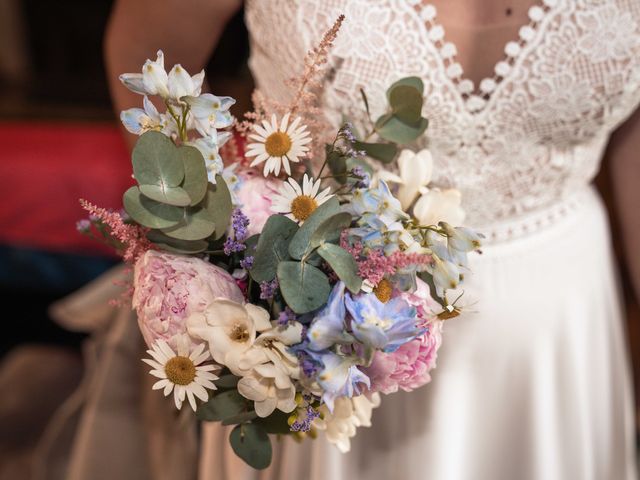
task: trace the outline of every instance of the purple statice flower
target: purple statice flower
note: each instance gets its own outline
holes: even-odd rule
[[[352,131],[353,130],[353,126],[351,122],[346,122],[340,129],[338,135],[344,137],[348,142],[352,143],[356,142],[356,139]]]
[[[316,358],[303,348],[298,348],[296,351],[300,366],[302,372],[305,377],[313,379],[317,374],[323,367],[323,366]]]
[[[296,316],[294,312],[288,307],[285,307],[285,309],[279,313],[279,316],[277,322],[278,325],[283,327],[296,320]]]
[[[260,282],[260,291],[261,289],[260,298],[266,300],[272,299],[277,291],[279,284],[277,279],[273,279],[272,281],[266,282]]]
[[[370,184],[370,177],[363,167],[359,165],[356,166],[351,169],[351,175],[359,179],[354,183],[354,188],[362,189],[363,188],[369,188]]]
[[[250,270],[253,266],[254,261],[254,257],[250,255],[246,255],[244,259],[240,261],[240,266],[246,270]]]
[[[232,214],[231,221],[231,225],[233,234],[228,236],[224,244],[223,248],[225,255],[230,255],[233,253],[240,252],[246,249],[245,241],[248,235],[249,218],[239,209],[235,209]]]
[[[81,219],[83,220],[79,220],[76,224],[76,228],[78,232],[87,232],[90,230],[91,226],[91,221],[87,219]]]
[[[296,432],[308,432],[311,428],[312,422],[320,416],[319,412],[310,405],[306,409],[306,413],[303,419],[301,421],[299,418],[295,420],[293,424],[291,425],[290,430]]]

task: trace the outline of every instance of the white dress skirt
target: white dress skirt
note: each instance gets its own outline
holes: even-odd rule
[[[226,432],[215,423],[204,427],[201,455],[201,480],[225,478],[237,480],[264,478],[321,480],[350,480],[423,479],[470,480],[474,479],[623,480],[635,478],[632,391],[617,277],[614,265],[607,216],[597,192],[590,186],[569,199],[520,222],[552,218],[551,224],[520,238],[486,247],[482,255],[473,257],[465,289],[469,312],[445,323],[443,342],[431,383],[413,392],[383,396],[382,405],[373,413],[372,428],[359,428],[350,452],[344,455],[321,438],[299,444],[291,440],[274,440],[276,450],[271,468],[264,472],[252,471],[235,458],[227,444]]]

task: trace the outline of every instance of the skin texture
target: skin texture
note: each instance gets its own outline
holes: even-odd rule
[[[165,64],[169,66],[179,62],[193,75],[205,66],[227,22],[242,5],[242,0],[117,0],[106,32],[105,47],[106,64],[115,112],[140,104],[140,97],[122,87],[118,79],[119,74],[125,72],[137,72],[147,58],[154,58],[157,48],[165,52]],[[465,76],[477,83],[484,77],[491,76],[496,62],[503,57],[503,49],[506,43],[517,38],[519,28],[528,22],[527,11],[535,2],[529,0],[437,0],[431,2],[438,10],[437,21],[445,27],[447,40],[456,44],[458,51],[457,59],[464,68]],[[626,255],[625,263],[630,273],[637,298],[640,298],[640,185],[640,111],[634,114],[613,133],[607,154],[611,176],[614,182],[614,194]],[[131,145],[135,140],[134,136],[127,134]]]

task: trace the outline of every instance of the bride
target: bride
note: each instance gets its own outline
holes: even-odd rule
[[[443,0],[428,2],[417,0],[251,0],[245,6],[252,45],[250,64],[257,86],[271,96],[284,97],[283,81],[298,72],[300,60],[342,12],[347,16],[331,56],[331,70],[322,99],[327,117],[337,123],[343,115],[357,120],[362,115],[358,89],[367,84],[369,99],[385,98],[383,87],[404,76],[421,76],[425,85],[424,115],[430,120],[429,130],[415,148],[428,147],[433,155],[438,183],[461,190],[467,223],[486,235],[484,254],[474,259],[464,298],[473,311],[445,324],[445,340],[431,386],[408,395],[400,393],[383,399],[382,406],[374,412],[373,427],[360,429],[349,454],[343,455],[323,441],[280,442],[272,466],[265,472],[251,471],[227,452],[225,433],[219,426],[203,426],[199,478],[410,479],[630,479],[636,477],[631,381],[609,225],[601,200],[591,184],[608,144],[622,221],[634,284],[640,294],[640,225],[638,180],[640,176],[640,114],[631,115],[640,101],[640,0]],[[157,49],[163,49],[169,63],[180,62],[191,71],[203,68],[227,20],[241,6],[239,0],[121,0],[116,3],[105,46],[117,111],[138,103],[116,80],[119,73],[134,71]],[[374,117],[384,107],[372,103]],[[349,111],[337,110],[340,105],[353,105]]]

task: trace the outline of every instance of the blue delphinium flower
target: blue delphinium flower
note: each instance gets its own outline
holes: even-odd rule
[[[381,302],[374,294],[366,294],[352,298],[351,295],[346,295],[345,304],[352,317],[351,327],[353,336],[366,346],[389,353],[394,351],[423,332],[417,325],[417,310],[401,298],[397,297],[385,303]]]
[[[323,391],[322,399],[331,411],[333,411],[334,402],[336,398],[345,396],[350,397],[362,394],[361,386],[370,387],[370,379],[363,372],[358,369],[356,365],[359,360],[357,357],[349,356],[342,356],[332,352],[326,352],[319,357],[324,367],[318,372],[317,381]]]
[[[345,291],[345,286],[343,282],[338,282],[333,288],[328,300],[327,304],[314,319],[310,324],[307,335],[309,348],[315,351],[320,351],[352,339],[345,331],[345,320],[346,312],[344,303]]]

